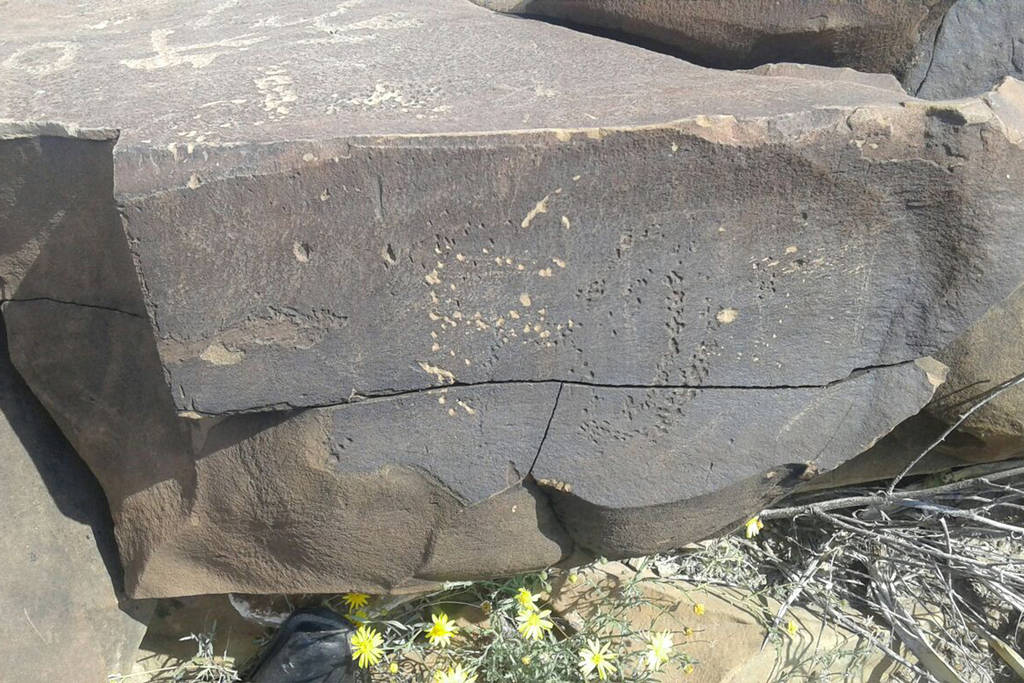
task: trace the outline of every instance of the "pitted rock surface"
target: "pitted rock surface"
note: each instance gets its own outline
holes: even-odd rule
[[[942,349],[1024,278],[1021,126],[1020,83],[1009,79],[984,97],[952,102],[923,102],[899,91],[890,79],[821,68],[722,72],[558,26],[493,13],[467,2],[351,0],[340,3],[277,2],[203,8],[98,4],[74,11],[26,2],[0,32],[0,118],[45,123],[4,123],[0,135],[0,265],[4,317],[14,364],[103,485],[110,502],[129,589],[141,597],[226,592],[404,591],[432,581],[510,573],[557,563],[575,549],[615,556],[675,547],[728,529],[806,480],[854,456],[925,405],[945,370],[925,356]]]

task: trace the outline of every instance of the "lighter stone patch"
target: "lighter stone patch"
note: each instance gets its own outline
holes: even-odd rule
[[[792,254],[797,252],[798,248],[795,246],[787,246],[785,250],[785,254]]]
[[[521,222],[521,227],[525,229],[529,227],[532,221],[540,214],[547,213],[550,194],[539,201],[537,203],[527,214]]]
[[[263,107],[267,112],[283,115],[289,113],[290,109],[288,105],[298,100],[296,92],[292,88],[293,80],[284,69],[277,67],[270,67],[265,70],[262,78],[254,79],[254,83],[259,91],[264,96]]]
[[[202,360],[214,365],[223,366],[235,365],[241,362],[244,358],[246,352],[239,350],[232,351],[219,342],[215,342],[207,347],[199,356]]]
[[[187,187],[190,189],[196,189],[201,186],[202,182],[198,175],[196,173],[192,173],[187,183]]]
[[[453,373],[443,368],[428,363],[423,361],[418,361],[419,367],[425,372],[433,376],[438,383],[443,384],[454,384],[455,380]]]
[[[722,324],[729,324],[735,321],[738,316],[738,310],[731,308],[724,308],[716,313],[716,320]]]
[[[526,307],[530,307],[532,304],[531,296],[527,293],[523,293],[519,295],[519,300],[522,306]]]
[[[308,244],[297,241],[293,243],[293,253],[297,261],[301,263],[307,263],[310,259],[311,250]]]
[[[422,109],[430,103],[425,99],[419,98],[406,94],[400,85],[380,81],[375,84],[372,92],[364,97],[354,97],[347,100],[348,104],[369,108],[395,106],[405,109]]]
[[[564,214],[561,218],[561,222],[564,228],[566,229],[570,229],[571,225],[570,219],[566,216]]]
[[[0,64],[7,68],[21,71],[36,76],[46,76],[66,69],[73,64],[80,48],[77,43],[62,41],[52,41],[37,43],[15,51]]]
[[[245,35],[219,41],[174,47],[170,46],[167,39],[175,31],[171,29],[156,29],[150,32],[151,45],[155,55],[143,58],[121,60],[121,64],[131,69],[152,70],[185,65],[189,65],[197,69],[207,67],[217,58],[266,40],[266,36],[250,38]]]

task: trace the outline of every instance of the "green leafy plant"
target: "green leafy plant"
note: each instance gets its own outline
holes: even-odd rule
[[[389,611],[377,610],[356,594],[343,595],[341,602],[350,608],[349,616],[362,630],[352,639],[357,658],[363,653],[361,671],[373,681],[460,683],[515,683],[600,680],[645,683],[660,681],[666,666],[673,662],[677,670],[692,670],[693,664],[679,648],[683,632],[639,630],[629,617],[637,608],[654,605],[641,588],[642,582],[660,580],[655,577],[635,575],[611,589],[572,574],[562,579],[587,594],[588,615],[573,626],[553,610],[550,600],[554,592],[548,571],[499,581],[447,584],[442,590],[412,600]],[[456,615],[468,612],[480,618],[476,621],[453,619]],[[352,611],[352,596],[360,609]]]

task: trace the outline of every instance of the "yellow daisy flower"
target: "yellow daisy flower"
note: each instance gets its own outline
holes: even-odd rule
[[[457,633],[459,629],[449,617],[444,612],[440,612],[431,616],[432,624],[430,628],[425,631],[428,641],[433,645],[444,647],[449,645],[451,637]]]
[[[755,516],[747,521],[745,525],[745,534],[747,539],[752,538],[758,535],[763,527],[764,526],[758,516]]]
[[[596,640],[590,640],[587,647],[580,650],[580,658],[579,667],[585,678],[589,678],[592,673],[596,671],[600,680],[606,680],[608,673],[613,673],[616,669],[611,660],[615,659],[617,655],[607,650],[607,643],[601,643]]]
[[[353,611],[366,606],[370,600],[370,595],[362,593],[344,593],[342,596],[342,600],[347,606],[350,611]]]
[[[579,575],[578,574],[574,572],[575,573],[570,573],[568,576],[568,580],[570,584],[575,584],[577,583],[579,579]]]
[[[692,637],[694,634],[692,627],[686,626],[683,631],[683,635],[686,637]]]
[[[693,673],[694,671],[694,665],[691,663],[687,663],[683,669],[683,673],[688,675]]]
[[[377,664],[383,656],[383,650],[381,646],[384,638],[373,628],[362,624],[350,638],[353,656],[360,668],[368,668]]]
[[[546,618],[551,614],[550,610],[540,610],[542,611],[522,609],[517,618],[519,622],[518,630],[523,637],[529,640],[537,640],[542,638],[546,632],[553,628],[553,623]]]
[[[705,606],[701,603],[694,603],[693,610],[694,614],[698,616],[702,616],[705,612]]]
[[[791,636],[795,636],[799,630],[798,626],[793,620],[789,620],[786,625],[786,629],[787,633]]]
[[[531,610],[536,609],[536,601],[537,597],[525,588],[520,588],[516,595],[516,600],[519,604],[521,610]]]
[[[399,671],[399,667],[397,663],[397,662],[392,661],[389,665],[388,669],[389,673],[393,674],[397,674]]]
[[[659,669],[662,664],[668,661],[673,647],[673,643],[672,634],[668,631],[659,633],[652,633],[648,635],[648,640],[649,648],[645,654],[647,666],[650,670],[655,671]]]
[[[460,664],[456,664],[454,668],[450,667],[445,671],[437,671],[434,675],[434,683],[474,683],[477,679],[476,675],[464,670]]]

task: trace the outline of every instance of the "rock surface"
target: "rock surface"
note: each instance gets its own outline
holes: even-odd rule
[[[554,20],[638,42],[706,65],[721,68],[748,68],[771,62],[803,62],[828,66],[842,66],[868,72],[891,73],[901,78],[927,58],[939,24],[955,0],[689,0],[682,2],[676,0],[473,0],[479,4],[495,10]]]
[[[895,75],[912,94],[929,99],[945,99],[977,95],[995,86],[1006,75],[1024,75],[1024,2],[1011,0],[690,0],[683,2],[671,0],[473,0],[480,5],[498,11],[545,19],[627,40],[717,68],[749,68],[773,62],[799,62]]]
[[[983,98],[938,104],[909,98],[887,80],[824,69],[724,73],[541,22],[526,22],[456,0],[404,3],[356,0],[328,7],[285,1],[203,9],[90,5],[53,28],[45,6],[24,5],[0,32],[0,118],[75,120],[100,130],[7,124],[0,138],[0,274],[12,359],[108,493],[129,589],[137,597],[226,592],[406,592],[431,581],[509,573],[558,562],[575,549],[615,556],[679,546],[730,527],[810,477],[857,454],[928,402],[945,370],[924,357],[944,347],[1024,278],[1018,228],[1023,218],[1020,83],[1010,80]]]
[[[107,675],[129,666],[144,632],[149,608],[140,604],[120,606],[115,583],[120,585],[121,575],[111,523],[104,496],[98,484],[18,376],[8,360],[6,337],[0,328],[0,512],[8,523],[0,540],[0,652],[4,680],[47,683],[54,681],[104,681]]]
[[[933,45],[907,76],[906,83],[909,90],[921,97],[932,99],[945,99],[979,94],[995,85],[1005,76],[1021,77],[1024,72],[1024,3],[1019,0],[958,0],[945,15]]]
[[[930,406],[930,410],[951,422],[997,385],[1024,372],[1024,286],[1003,302],[992,307],[985,316],[952,344],[941,352],[941,356],[951,367],[948,385],[944,386]],[[1013,388],[989,402],[972,415],[965,424],[966,428],[990,444],[1002,442],[1017,443],[1019,450],[1024,451],[1024,388]]]

